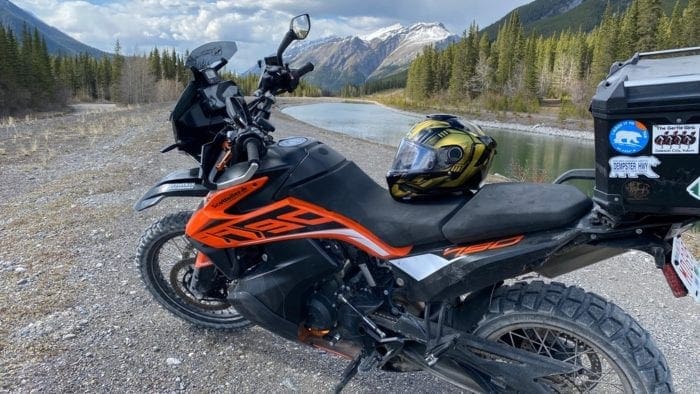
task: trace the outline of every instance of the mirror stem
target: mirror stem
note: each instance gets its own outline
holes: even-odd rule
[[[290,44],[294,41],[295,37],[294,31],[290,30],[288,30],[278,48],[277,53],[278,62],[280,66],[283,66],[283,63],[282,56],[284,52]]]

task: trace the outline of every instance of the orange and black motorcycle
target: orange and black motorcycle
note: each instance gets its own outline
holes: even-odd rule
[[[596,295],[558,283],[507,281],[532,272],[552,278],[635,248],[650,253],[678,293],[686,289],[670,265],[672,241],[698,217],[687,214],[648,216],[631,222],[618,221],[576,188],[561,183],[571,178],[593,178],[593,170],[568,172],[553,184],[510,183],[479,185],[471,192],[428,199],[396,200],[352,162],[322,142],[304,136],[273,141],[270,111],[276,94],[293,91],[304,74],[314,69],[311,64],[295,70],[282,62],[282,54],[292,41],[306,38],[310,25],[308,14],[295,17],[276,54],[266,58],[256,97],[247,104],[234,82],[221,80],[217,72],[237,50],[234,42],[212,42],[193,51],[186,62],[194,76],[171,114],[176,144],[163,150],[180,149],[197,159],[200,167],[172,173],[147,192],[134,208],[140,212],[167,197],[196,196],[204,199],[194,212],[180,212],[165,217],[148,228],[139,243],[138,260],[143,280],[155,299],[170,312],[200,327],[232,330],[255,324],[288,339],[317,347],[352,360],[336,388],[340,391],[359,369],[378,368],[396,372],[424,370],[464,389],[482,392],[520,391],[525,392],[669,392],[673,389],[666,361],[647,331],[618,307]],[[453,116],[432,116],[431,121],[455,122]],[[478,135],[492,149],[496,143]]]

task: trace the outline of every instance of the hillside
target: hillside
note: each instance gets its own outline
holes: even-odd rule
[[[608,2],[616,10],[624,10],[631,4],[632,0],[538,0],[515,9],[518,12],[525,31],[548,36],[566,30],[576,31],[580,29],[585,32],[590,31],[600,23],[605,9]],[[511,12],[493,24],[482,30],[493,39],[496,35],[500,27],[512,13]],[[670,14],[677,0],[660,0],[666,13]],[[688,0],[680,0],[681,7],[686,7]]]
[[[306,81],[327,90],[336,92],[346,85],[358,85],[371,80],[379,80],[405,72],[411,62],[426,46],[431,45],[441,48],[458,39],[453,35],[440,23],[418,23],[407,27],[396,25],[383,28],[364,36],[339,37],[335,36],[300,42],[290,48],[285,55],[286,60],[293,66],[300,66],[310,61],[316,66],[315,71],[304,78]],[[258,73],[259,69],[255,68],[248,71]]]
[[[16,36],[20,36],[24,25],[32,32],[35,28],[45,37],[49,53],[54,55],[58,54],[71,55],[82,53],[87,53],[92,56],[97,57],[101,57],[107,55],[107,53],[82,43],[74,39],[57,29],[43,22],[30,13],[18,7],[8,0],[0,0],[0,24],[10,28],[14,32]]]

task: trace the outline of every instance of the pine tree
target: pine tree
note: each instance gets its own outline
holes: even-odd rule
[[[682,24],[685,28],[683,34],[683,41],[681,46],[691,47],[700,46],[700,0],[689,0],[688,4],[683,14]]]
[[[608,5],[600,25],[593,33],[593,52],[592,57],[590,82],[593,86],[597,85],[600,81],[606,77],[612,64],[616,59],[618,36],[619,35],[617,19],[612,13],[611,7]],[[627,20],[627,14],[624,19]]]
[[[466,66],[467,62],[467,50],[468,44],[466,32],[465,33],[460,41],[454,45],[454,59],[453,57],[451,76],[448,88],[448,95],[451,100],[456,101],[466,98],[467,93],[468,79]]]
[[[636,51],[650,51],[658,49],[658,38],[657,27],[663,15],[663,11],[660,0],[639,0],[639,16],[637,22],[637,29],[639,36],[636,47]]]
[[[526,95],[533,97],[537,97],[539,82],[538,83],[537,48],[537,40],[533,35],[527,40],[524,61],[524,88]]]
[[[673,9],[672,15],[669,19],[665,34],[663,45],[665,49],[682,47],[684,44],[684,31],[682,17],[683,19],[683,12],[681,8],[680,1],[677,1]]]
[[[155,81],[157,82],[162,79],[163,73],[162,75],[161,57],[158,48],[156,47],[151,52],[148,59],[148,63],[151,74],[155,77]]]
[[[639,5],[638,0],[634,0],[627,9],[624,15],[620,29],[619,41],[616,53],[616,59],[626,59],[639,50],[638,47],[639,35],[638,31],[639,9]]]
[[[121,52],[121,45],[119,40],[117,39],[115,43],[114,51],[114,55],[112,63],[111,80],[111,95],[112,100],[118,101],[122,101],[122,95],[120,89],[121,85],[120,83],[125,60]]]
[[[498,56],[498,60],[496,70],[496,83],[503,89],[511,78],[518,64],[522,59],[522,40],[523,32],[518,13],[514,11],[499,32],[496,40],[496,44]]]

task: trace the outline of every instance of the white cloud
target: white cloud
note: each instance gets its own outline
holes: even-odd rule
[[[114,1],[96,0],[13,0],[15,4],[34,13],[39,18],[82,42],[106,51],[112,51],[117,38],[127,53],[148,51],[154,46],[169,48],[174,47],[181,51],[194,48],[209,41],[232,40],[238,43],[239,51],[231,63],[236,70],[245,70],[259,58],[273,52],[286,29],[291,16],[305,12],[312,15],[311,39],[332,35],[361,35],[398,22],[407,25],[421,21],[441,21],[457,35],[474,20],[485,26],[513,8],[528,2],[527,0],[509,0],[494,2],[479,0],[395,0],[387,1],[365,0],[343,1],[315,0],[222,0],[214,1],[174,0],[118,0]]]

